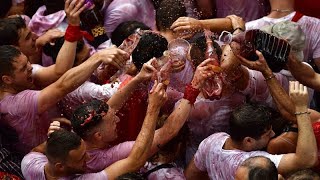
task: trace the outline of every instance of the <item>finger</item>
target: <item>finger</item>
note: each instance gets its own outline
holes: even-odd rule
[[[303,93],[304,91],[304,85],[303,84],[299,84],[299,92]]]
[[[293,92],[294,88],[294,83],[295,82],[291,81],[289,83],[289,94],[291,94]]]
[[[299,89],[299,83],[300,82],[296,81],[294,83],[294,91],[298,91]]]
[[[74,16],[76,16],[76,12],[81,8],[83,7],[87,7],[84,5],[84,0],[79,0],[81,1],[77,1],[77,3],[71,11],[70,14]]]
[[[252,68],[254,66],[254,62],[250,61],[246,59],[240,55],[236,55],[241,63],[242,64],[250,68]]]
[[[198,65],[198,67],[202,67],[207,66],[208,63],[212,62],[212,59],[207,59],[205,60]]]
[[[117,63],[114,61],[112,61],[108,64],[110,64],[117,68],[117,69],[121,69],[121,66]]]
[[[303,88],[303,92],[304,94],[308,94],[308,89],[305,85]]]
[[[154,92],[158,84],[158,82],[159,81],[155,80],[152,88],[150,91],[150,94]]]
[[[65,9],[66,11],[69,7],[71,0],[66,0],[65,5]]]
[[[159,83],[156,88],[155,91],[158,92],[160,92],[163,88],[164,90],[164,84],[163,83]]]
[[[86,4],[84,5],[74,13],[74,16],[78,16],[77,17],[87,8]]]
[[[191,29],[193,28],[189,25],[181,25],[183,26],[179,26],[172,29],[174,32],[181,32],[188,31],[192,31],[195,29]]]

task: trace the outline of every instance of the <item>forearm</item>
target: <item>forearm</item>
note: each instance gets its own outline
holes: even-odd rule
[[[56,84],[59,89],[68,93],[73,91],[74,90],[87,80],[91,75],[96,68],[100,65],[101,61],[101,59],[98,53],[97,53],[92,56],[86,61],[80,65],[71,69],[64,74],[61,78],[60,77],[56,83]]]
[[[179,104],[170,115],[167,120],[163,127],[157,130],[156,131],[154,139],[151,148],[149,156],[151,156],[159,150],[158,147],[159,145],[160,147],[165,144],[178,134],[179,131],[182,127],[186,121],[189,116],[192,106],[189,101],[185,99],[181,99],[181,100]]]
[[[109,99],[107,103],[113,110],[117,112],[119,110],[120,110],[123,105],[132,94],[132,93],[138,86],[142,81],[136,77],[134,77],[130,82],[121,89],[120,89]]]
[[[75,58],[76,58],[76,50],[77,42],[74,42],[64,41],[64,43],[59,52],[56,60],[55,67],[55,74],[59,77],[62,75],[71,68],[73,67]]]
[[[39,145],[31,150],[33,152],[39,152],[44,154],[46,149],[46,140],[45,142]]]
[[[317,161],[317,146],[316,141],[313,130],[309,114],[300,114],[302,115],[297,115],[297,120],[299,132],[298,130],[298,137],[296,151],[296,155],[298,159],[297,162],[301,164],[302,168],[311,168]],[[301,108],[296,108],[296,112],[304,112],[308,110],[306,106]]]
[[[156,107],[152,105],[149,105],[147,111],[141,130],[136,140],[132,150],[129,156],[129,157],[133,159],[132,163],[134,163],[133,167],[133,171],[138,169],[139,167],[143,166],[146,161],[148,157],[155,131],[156,124],[158,116],[160,109],[160,107]]]
[[[263,75],[266,80],[270,93],[271,94],[276,105],[281,114],[287,119],[293,122],[294,123],[296,123],[296,119],[294,115],[295,109],[294,103],[293,102],[286,91],[284,90],[282,86],[279,82],[274,76],[271,70],[269,69],[264,72],[262,72]]]
[[[201,23],[203,28],[206,29],[208,29],[214,32],[221,32],[225,30],[228,31],[232,31],[233,29],[232,24],[230,19],[226,18],[216,18],[212,19],[200,20]]]

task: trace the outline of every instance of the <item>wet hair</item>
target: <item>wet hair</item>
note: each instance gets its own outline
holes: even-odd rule
[[[288,177],[287,180],[318,180],[320,179],[319,174],[318,174],[315,172],[309,169],[304,169],[306,170],[302,170],[295,172]]]
[[[143,174],[135,172],[129,172],[131,173],[126,173],[117,177],[116,180],[146,180],[146,179],[143,175]]]
[[[260,104],[252,103],[248,103],[241,106],[234,110],[230,118],[230,135],[233,141],[240,142],[246,137],[250,137],[256,139],[260,139],[261,135],[263,135],[266,131],[267,130],[271,128],[271,114],[269,110],[266,106]]]
[[[25,22],[23,18],[19,16],[15,17],[2,19],[0,19],[0,45],[18,45],[18,40],[19,42],[20,37],[19,33],[21,29],[26,28],[26,26]]]
[[[12,6],[12,0],[1,0],[0,3],[0,18],[5,18],[10,10]]]
[[[159,8],[157,9],[156,10],[156,24],[159,31],[163,31],[169,29],[170,29],[171,25],[180,17],[187,16],[186,9],[186,8],[183,1],[181,0],[163,0],[160,4]]]
[[[191,45],[193,46],[192,49],[196,49],[195,48],[199,49],[201,53],[199,55],[200,59],[196,58],[197,59],[192,59],[192,60],[194,67],[197,67],[201,62],[205,60],[205,52],[207,47],[206,40],[206,39],[203,32],[197,34],[192,38],[190,40]],[[218,43],[215,42],[213,36],[212,39],[213,45],[215,49],[219,59],[221,59],[222,51],[222,50]]]
[[[44,2],[43,0],[44,4],[46,7],[45,15],[47,15],[52,14],[59,11],[64,10],[65,2],[65,0],[44,0]]]
[[[69,152],[76,149],[80,147],[81,143],[81,138],[76,134],[72,132],[62,129],[58,130],[57,130],[50,134],[50,135],[47,141],[45,153],[49,161],[53,163],[57,161],[66,161],[69,155]]]
[[[20,51],[16,48],[14,46],[6,45],[2,45],[4,46],[0,46],[0,77],[4,76],[5,75],[12,75],[14,70],[13,61],[14,63],[15,59],[21,55],[21,51]],[[3,83],[2,78],[0,78],[0,84],[2,85]]]
[[[89,135],[91,135],[93,129],[99,125],[102,121],[103,114],[108,112],[109,108],[108,104],[106,102],[99,100],[94,100],[92,101],[84,104],[78,107],[74,112],[71,119],[71,122],[73,130],[76,133],[82,138],[86,140],[87,139]]]
[[[135,32],[138,28],[142,30],[152,30],[148,26],[141,22],[135,21],[125,21],[127,22],[123,22],[117,26],[115,30],[111,33],[111,39],[112,43],[116,45],[116,46],[120,46],[124,40],[130,36],[131,34],[135,33]]]
[[[278,172],[276,167],[274,163],[268,158],[261,156],[257,156],[255,157],[251,157],[247,159],[242,163],[240,167],[244,167],[248,169],[248,180],[277,180],[278,178]]]
[[[64,37],[61,37],[56,39],[53,45],[50,43],[46,43],[43,48],[43,52],[48,56],[50,56],[53,60],[55,63],[59,52],[64,43]],[[79,40],[77,43],[76,49],[76,53],[79,53],[84,47],[84,42],[83,40]]]
[[[142,67],[144,63],[148,62],[151,58],[155,57],[158,58],[162,56],[164,51],[167,50],[168,43],[166,39],[162,36],[153,32],[147,32],[142,35],[139,42],[136,47],[132,54],[132,60],[137,69],[140,70]]]

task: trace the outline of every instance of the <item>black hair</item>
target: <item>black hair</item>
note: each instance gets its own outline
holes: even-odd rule
[[[192,57],[192,60],[194,67],[197,67],[201,62],[205,60],[205,52],[207,47],[206,40],[206,39],[203,32],[202,33],[198,33],[193,37],[190,40],[191,46],[192,44],[191,53],[191,57],[192,55],[194,50],[196,49],[200,50],[200,54],[196,54],[198,55],[196,58]],[[222,51],[221,46],[220,48],[219,44],[214,41],[214,37],[210,38],[212,39],[213,45],[215,49],[218,56],[218,59],[221,59]]]
[[[70,151],[79,148],[81,144],[81,138],[76,134],[72,132],[62,129],[58,130],[57,130],[50,134],[50,135],[47,141],[45,154],[48,158],[49,161],[54,162],[58,160],[59,161],[66,161],[68,157]]]
[[[157,9],[156,10],[156,24],[159,31],[170,29],[171,25],[180,17],[187,16],[186,9],[186,8],[183,1],[181,0],[163,0],[160,4],[159,8]]]
[[[102,122],[103,113],[107,113],[109,108],[108,104],[106,102],[99,100],[94,100],[92,101],[84,104],[78,107],[73,113],[71,120],[73,131],[78,134],[81,138],[86,139],[92,129],[97,126],[100,122]],[[87,119],[90,118],[89,120]]]
[[[133,63],[139,71],[141,69],[144,63],[148,62],[151,58],[155,57],[158,58],[162,56],[164,51],[167,50],[168,43],[166,39],[162,36],[153,32],[147,32],[142,35],[139,42],[134,50],[132,54],[132,59]]]
[[[52,61],[56,62],[56,59],[60,50],[63,45],[65,40],[64,37],[56,38],[54,44],[48,43],[45,44],[43,48],[43,52],[48,56],[49,56],[54,60]],[[76,51],[76,53],[78,53],[83,49],[84,45],[84,41],[82,39],[77,42]]]
[[[0,46],[0,78],[0,84],[3,84],[2,77],[2,76],[7,75],[12,75],[14,70],[13,62],[16,60],[14,59],[21,55],[21,53],[18,49],[13,46],[7,45],[2,45],[4,46]]]
[[[247,159],[242,163],[240,167],[244,167],[248,168],[248,180],[277,180],[278,178],[278,173],[277,169],[275,165],[270,159],[263,156],[254,156],[256,157],[251,157]],[[263,161],[265,162],[260,162]]]
[[[138,28],[142,30],[152,30],[148,26],[141,22],[135,21],[125,21],[118,25],[115,30],[111,33],[111,39],[112,43],[116,45],[116,46],[120,46],[124,40],[130,36],[131,34],[135,33],[135,32]]]
[[[143,175],[143,174],[135,172],[129,172],[131,173],[126,173],[117,177],[116,180],[146,180],[146,179]]]
[[[234,110],[230,118],[230,133],[231,139],[237,142],[241,142],[245,137],[250,137],[256,139],[260,139],[261,135],[265,133],[267,129],[271,128],[271,115],[270,111],[266,106],[259,104],[252,103],[248,103],[241,106]]]
[[[65,2],[65,0],[44,0],[44,2],[43,0],[44,4],[46,7],[45,15],[47,15],[52,14],[59,11],[64,10]]]
[[[15,17],[2,19],[0,19],[0,45],[18,45],[18,42],[20,37],[19,33],[21,29],[26,28],[26,26],[25,22],[23,18],[19,16]]]
[[[12,6],[12,0],[1,0],[0,3],[0,18],[5,18],[7,15]]]
[[[295,172],[288,177],[288,180],[319,180],[320,178],[319,174],[318,174],[310,169],[304,169],[306,170],[302,170]]]

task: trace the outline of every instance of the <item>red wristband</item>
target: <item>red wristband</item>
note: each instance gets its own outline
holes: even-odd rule
[[[200,92],[198,89],[194,88],[193,88],[191,84],[187,84],[189,85],[186,85],[185,89],[184,96],[183,98],[190,101],[188,102],[193,105],[195,103],[196,99]]]
[[[68,25],[68,26],[65,33],[65,40],[71,42],[75,42],[81,40],[83,37],[90,41],[93,41],[93,37],[87,32],[85,31],[81,31],[80,26],[78,26]]]

